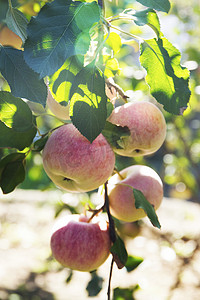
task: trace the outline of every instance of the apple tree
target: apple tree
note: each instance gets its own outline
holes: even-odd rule
[[[120,214],[131,198],[124,221],[135,221],[147,215],[154,226],[161,228],[155,211],[161,203],[163,195],[163,186],[158,174],[144,166],[139,166],[120,172],[115,165],[115,155],[134,157],[148,155],[157,151],[163,144],[166,134],[166,124],[163,114],[164,110],[174,116],[183,114],[187,107],[190,98],[189,79],[189,70],[181,65],[181,53],[162,33],[159,18],[160,13],[169,13],[171,3],[167,0],[129,1],[121,2],[72,0],[34,1],[28,7],[9,0],[2,12],[0,28],[0,71],[2,78],[0,94],[0,148],[1,152],[0,169],[0,187],[5,194],[13,191],[26,178],[26,161],[33,152],[43,153],[44,168],[47,174],[56,185],[64,190],[76,192],[89,192],[102,186],[103,202],[101,207],[92,209],[89,205],[86,212],[90,217],[78,218],[75,231],[78,235],[80,223],[92,224],[96,217],[105,212],[108,224],[106,228],[110,243],[108,252],[100,261],[100,265],[111,251],[112,258],[108,291],[108,299],[110,299],[110,285],[113,263],[116,263],[119,269],[125,266],[130,269],[135,265],[126,250],[125,246],[116,229],[116,219],[121,219]],[[119,53],[131,43],[137,54],[135,61],[146,71],[146,87],[154,102],[136,101],[129,96],[120,84],[120,68]],[[57,248],[55,243],[62,242],[64,238],[58,234],[52,243],[52,250],[62,264],[76,270],[76,263],[68,265],[65,248],[70,239]],[[136,33],[142,27],[152,30],[152,37],[147,39]],[[55,249],[64,247],[61,258]],[[130,219],[126,219],[127,213],[133,209]],[[62,230],[66,231],[70,224],[66,223]],[[79,269],[83,271],[92,270],[84,267]],[[123,197],[118,198],[117,193],[122,193]],[[102,229],[95,223],[94,228]],[[153,194],[152,185],[157,193]],[[132,31],[126,24],[131,24]],[[99,265],[94,263],[95,270]]]

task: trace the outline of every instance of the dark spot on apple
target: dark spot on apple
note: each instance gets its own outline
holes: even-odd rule
[[[67,181],[71,181],[71,179],[70,178],[66,178],[66,177],[62,180]]]
[[[140,153],[140,149],[135,149],[136,154],[137,153]]]

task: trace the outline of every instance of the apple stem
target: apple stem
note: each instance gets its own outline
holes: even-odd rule
[[[117,173],[121,180],[125,179],[116,168],[114,169],[115,173]]]
[[[110,300],[110,296],[111,286],[111,281],[113,269],[114,262],[114,258],[112,256],[112,259],[110,269],[109,279],[107,293],[108,298],[106,299]]]

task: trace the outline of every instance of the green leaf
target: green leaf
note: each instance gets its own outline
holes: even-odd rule
[[[158,218],[152,205],[147,201],[145,197],[141,191],[133,188],[133,192],[135,200],[135,205],[136,209],[142,208],[145,212],[150,220],[153,226],[158,227],[156,228],[161,228],[161,226],[159,222]]]
[[[117,235],[117,236],[116,240],[111,248],[111,252],[113,256],[114,260],[116,263],[119,269],[123,268],[126,264],[128,257],[127,251],[125,247],[125,245],[122,239]]]
[[[98,5],[96,2],[88,3],[78,1],[66,0],[56,0],[43,6],[37,17],[31,19],[30,23],[28,25],[28,37],[25,43],[25,47],[24,56],[27,63],[32,69],[40,74],[40,78],[50,75],[57,71],[61,67],[68,57],[78,54],[84,54],[88,51],[90,43],[90,36],[89,31],[94,24],[100,20],[100,10]]]
[[[11,7],[9,7],[9,8],[6,15],[6,20],[5,20],[8,27],[22,39],[23,43],[24,43],[27,37],[27,33],[26,32],[28,21],[22,12],[15,8]]]
[[[72,56],[65,61],[61,68],[52,75],[49,78],[49,86],[51,90],[53,96],[55,100],[63,105],[64,102],[67,105],[71,98],[71,96],[70,92],[74,81],[75,81],[75,77],[77,74],[83,68],[84,64],[84,56],[80,55],[76,55],[78,56]]]
[[[15,98],[11,93],[7,92],[2,92],[1,90],[0,95],[0,133],[1,131],[0,138],[0,147],[7,147],[16,148],[22,150],[31,144],[35,136],[37,131],[35,125],[35,118],[32,114],[28,106],[24,101],[19,98]]]
[[[135,0],[138,2],[142,4],[143,5],[156,10],[161,11],[168,13],[170,9],[170,4],[169,0]]]
[[[24,181],[25,177],[25,166],[24,168],[25,160],[25,154],[23,153],[12,153],[0,160],[0,186],[4,194],[6,194],[12,192],[18,184]]]
[[[47,93],[47,89],[45,84],[43,80],[40,80],[38,75],[31,69],[28,66],[25,62],[23,56],[23,51],[19,50],[9,47],[0,47],[0,71],[10,86],[12,94],[17,97],[25,98],[34,102],[41,103],[44,107],[46,103]]]
[[[111,146],[120,149],[118,148],[122,148],[118,145],[120,145],[120,140],[124,138],[122,137],[128,136],[130,135],[130,131],[128,127],[123,127],[115,125],[107,121],[106,120],[105,126],[102,132],[102,133],[105,137]]]
[[[7,92],[0,92],[0,121],[4,123],[7,127],[12,128],[16,131],[19,132],[24,132],[32,128],[33,126],[33,116],[31,111],[27,104],[19,98],[15,98],[11,93]]]
[[[139,285],[134,285],[136,286],[132,286],[128,288],[120,288],[118,287],[114,289],[113,300],[135,300],[137,299],[133,296],[134,292],[138,290],[139,289]]]
[[[89,298],[90,297],[94,297],[97,296],[102,289],[103,283],[103,278],[96,273],[97,272],[92,272],[91,274],[92,278],[88,283],[86,289],[88,293]]]
[[[127,263],[126,261],[125,268],[126,268],[128,272],[130,272],[137,268],[143,261],[143,258],[134,256],[128,256]]]
[[[121,38],[120,35],[114,32],[111,32],[109,35],[108,39],[106,40],[105,45],[111,49],[112,49],[114,54],[118,53],[121,48],[122,44]]]
[[[180,63],[181,57],[180,52],[165,38],[157,39],[159,40],[153,39],[147,40],[141,44],[141,49],[140,60],[142,65],[147,71],[146,80],[150,87],[151,94],[155,97],[157,101],[164,105],[164,109],[169,112],[175,114],[181,114],[182,112],[187,106],[191,94],[188,86],[189,78],[189,72],[186,68],[181,66]]]
[[[134,21],[136,25],[141,26],[147,25],[151,27],[155,32],[158,38],[159,38],[161,33],[160,30],[160,24],[159,19],[156,12],[152,9],[145,9],[147,10],[137,11],[133,11],[135,12],[131,14],[134,18]],[[130,12],[128,13],[129,15],[130,13]]]
[[[107,116],[107,108],[106,110],[107,97],[105,93],[105,81],[103,76],[93,64],[91,64],[81,69],[81,70],[75,77],[73,85],[71,94],[70,109],[70,117],[73,123],[84,136],[91,142],[99,135],[104,127]]]
[[[43,137],[39,139],[34,143],[33,147],[33,151],[41,152],[39,151],[43,150],[44,147],[48,139],[48,136],[44,136],[46,137]]]

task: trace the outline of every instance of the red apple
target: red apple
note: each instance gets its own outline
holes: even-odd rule
[[[141,209],[136,209],[135,204],[135,200],[132,187],[142,192],[147,200],[153,205],[155,210],[159,207],[162,201],[163,197],[163,187],[162,182],[158,174],[151,168],[146,166],[140,165],[133,165],[121,171],[120,174],[122,178],[117,174],[113,175],[108,182],[108,192],[110,207],[111,214],[118,219],[127,222],[131,222],[136,221],[146,216],[145,210]]]
[[[95,216],[89,224],[88,222],[88,218],[84,216],[76,215],[72,215],[67,217],[63,220],[63,224],[58,227],[53,234],[51,238],[51,245],[52,253],[56,260],[64,266],[71,269],[75,270],[84,271],[92,271],[96,269],[105,262],[109,255],[111,246],[111,243],[109,235],[108,225],[106,221]]]
[[[115,162],[115,156],[113,151],[103,135],[101,134],[91,143],[79,132],[73,124],[67,124],[55,130],[49,138],[43,150],[43,165],[47,174],[56,185],[68,191],[83,192],[94,190],[104,183],[113,173]]]
[[[149,102],[145,101],[134,101],[115,108],[110,116],[109,115],[108,121],[116,125],[125,126],[129,128],[130,132],[130,136],[124,137],[122,140],[121,138],[119,146],[123,149],[112,148],[116,153],[123,156],[127,156],[131,157],[147,155],[153,153],[159,149],[163,143],[165,139],[166,135],[166,124],[165,119],[160,109],[155,105]]]

